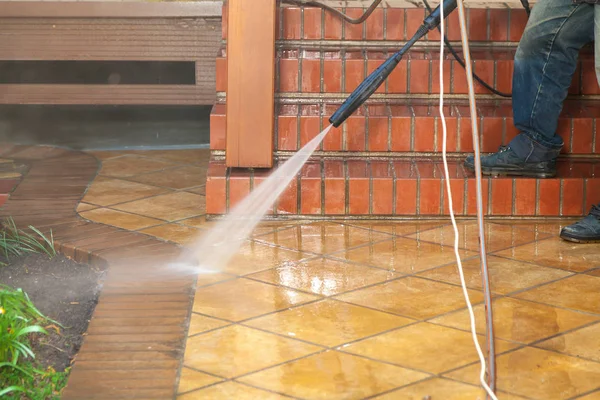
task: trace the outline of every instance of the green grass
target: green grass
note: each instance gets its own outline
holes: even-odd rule
[[[0,387],[6,389],[0,390],[0,398],[10,400],[60,400],[60,395],[67,382],[69,370],[62,372],[56,372],[50,368],[45,371],[34,368],[32,364],[28,363],[22,367],[16,368],[12,364],[4,365],[0,364]]]
[[[43,254],[53,258],[56,254],[53,235],[51,231],[49,238],[35,227],[29,225],[29,228],[33,233],[26,232],[17,228],[13,219],[9,218],[1,224],[2,229],[0,232],[0,255],[3,255],[5,259],[8,259],[34,253]]]

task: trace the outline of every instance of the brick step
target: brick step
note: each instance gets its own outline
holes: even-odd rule
[[[276,217],[312,216],[329,217],[352,217],[367,216],[428,218],[448,215],[448,202],[442,163],[440,158],[427,159],[411,158],[385,161],[317,158],[310,160],[281,196],[269,215]],[[559,162],[558,177],[549,179],[516,178],[508,177],[483,177],[483,193],[484,207],[487,216],[542,217],[581,216],[600,200],[600,160],[567,160]],[[266,171],[234,170],[227,169],[222,161],[212,159],[210,164],[207,183],[207,213],[212,216],[220,215],[229,210],[250,193],[251,189],[261,183],[267,175]],[[476,216],[476,183],[473,174],[465,169],[460,160],[452,160],[449,166],[454,211],[457,216]]]
[[[417,8],[408,4],[406,8],[388,7],[384,4],[376,10],[364,23],[357,25],[350,24],[331,14],[315,7],[296,7],[282,6],[277,10],[277,40],[306,40],[385,41],[401,41],[409,39],[420,26],[427,14],[425,8]],[[468,33],[471,42],[518,42],[524,30],[528,17],[522,8],[507,8],[503,3],[500,8],[466,8]],[[460,29],[457,11],[446,19],[446,29],[448,40],[460,41]],[[348,7],[338,9],[355,18],[365,13],[363,8]],[[227,38],[227,7],[225,3],[223,11],[223,39]],[[440,39],[438,30],[429,33],[423,40],[435,41]]]
[[[442,128],[437,103],[414,102],[410,106],[405,103],[369,104],[362,107],[339,128],[330,130],[319,151],[348,153],[357,152],[382,153],[379,155],[402,153],[434,153],[442,151]],[[298,105],[278,104],[276,108],[276,120],[274,151],[279,152],[296,151],[307,143],[328,125],[328,119],[340,104],[325,103]],[[600,116],[599,102],[594,100],[566,102],[559,121],[558,132],[565,142],[562,154],[569,155],[591,156],[600,154],[600,142],[597,138],[597,123]],[[478,111],[481,152],[496,152],[501,145],[506,145],[518,132],[513,123],[511,101],[478,101]],[[445,113],[448,137],[447,150],[451,153],[473,152],[470,112],[467,102],[448,99]],[[225,150],[226,124],[226,104],[215,104],[211,114],[211,150]]]
[[[350,49],[326,51],[297,48],[290,50],[279,50],[276,57],[277,73],[276,91],[281,96],[296,97],[304,95],[329,94],[349,94],[373,71],[385,61],[391,53],[387,50],[365,49]],[[406,55],[387,80],[375,93],[380,95],[417,94],[439,94],[439,51],[423,48],[411,51]],[[478,76],[495,89],[505,93],[511,93],[515,49],[472,50],[473,70]],[[582,50],[569,93],[573,95],[599,95],[600,91],[596,78],[593,49],[587,48]],[[468,94],[465,70],[451,54],[447,52],[444,63],[444,94]],[[216,62],[216,92],[227,92],[227,80],[226,51],[222,50]],[[486,88],[475,80],[475,90],[477,94],[493,94]]]

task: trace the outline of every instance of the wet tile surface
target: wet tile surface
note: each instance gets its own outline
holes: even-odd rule
[[[362,221],[332,222],[290,221],[261,223],[218,273],[198,275],[177,399],[264,399],[307,398],[424,400],[485,398],[478,383],[479,367],[453,249],[454,236],[448,220],[420,222]],[[503,400],[600,399],[600,357],[598,342],[600,331],[600,254],[597,245],[579,245],[560,241],[558,233],[567,220],[547,222],[515,221],[485,222],[490,282],[495,295],[494,306],[499,398]],[[177,151],[98,152],[104,165],[77,211],[89,220],[145,233],[186,247],[199,234],[209,234],[215,222],[205,221],[205,177],[209,152],[205,150]],[[480,345],[486,353],[477,224],[460,221],[460,246],[465,277],[474,306]]]

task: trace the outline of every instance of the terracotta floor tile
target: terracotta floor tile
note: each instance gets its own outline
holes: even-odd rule
[[[184,189],[198,186],[206,183],[206,175],[207,171],[205,168],[190,166],[182,166],[184,167],[172,168],[165,170],[141,175],[130,178],[131,180],[150,185],[174,189]]]
[[[448,221],[432,222],[419,222],[415,223],[411,222],[403,222],[376,221],[372,222],[351,222],[350,225],[362,228],[394,235],[401,236],[414,233],[427,231],[428,230],[448,224]]]
[[[576,330],[572,332],[550,339],[537,345],[538,346],[546,349],[553,350],[572,356],[585,358],[600,362],[600,346],[598,346],[598,338],[600,338],[600,322],[596,324]]]
[[[396,364],[404,367],[411,368],[436,374],[478,361],[478,357],[473,341],[471,333],[427,323],[420,323],[399,329],[346,346],[343,350],[350,353],[361,355],[371,358]],[[500,340],[496,340],[496,352],[503,352],[515,347],[516,345]],[[480,345],[485,353],[485,336],[479,336]]]
[[[182,219],[200,215],[205,213],[206,207],[205,197],[185,192],[177,192],[122,204],[114,207],[116,209],[165,220],[171,222]]]
[[[522,300],[507,298],[501,298],[493,302],[494,324],[494,333],[497,338],[524,343],[529,343],[549,337],[584,325],[600,319],[586,314]],[[470,330],[470,321],[468,312],[464,310],[431,320],[434,323],[465,330]],[[478,333],[485,335],[485,313],[483,305],[478,305],[474,309]]]
[[[92,155],[98,159],[104,161],[102,160],[107,160],[109,159],[123,156],[127,154],[134,154],[134,153],[126,151],[119,150],[115,151],[91,151],[85,152]]]
[[[235,279],[237,276],[220,272],[214,273],[210,272],[212,273],[208,273],[198,274],[196,285],[197,289],[198,288],[205,286],[214,284],[223,281]]]
[[[203,185],[201,186],[200,186],[188,189],[186,190],[189,192],[201,195],[206,195],[206,187],[207,186]]]
[[[333,255],[334,257],[354,262],[373,266],[404,274],[411,274],[450,263],[456,260],[454,251],[451,247],[417,241],[413,239],[401,238],[393,238],[393,239],[360,247]],[[460,252],[462,259],[476,255],[477,253],[466,250],[461,250]]]
[[[86,211],[92,210],[98,208],[98,206],[91,204],[81,202],[81,203],[78,204],[76,211],[79,213]]]
[[[327,351],[303,359],[266,370],[240,379],[241,381],[299,398],[324,399],[359,399],[374,395],[427,377],[424,373],[373,361],[347,354],[331,351]]]
[[[279,231],[272,234],[261,236],[259,240],[269,243],[293,249],[320,254],[326,254],[342,250],[371,242],[391,238],[386,234],[344,225],[327,223],[323,224],[319,223],[315,223],[310,225],[303,225]]]
[[[573,223],[573,220],[566,219],[559,222],[554,222],[540,221],[532,222],[524,221],[526,222],[510,220],[504,221],[494,221],[494,225],[495,224],[510,226],[521,229],[526,229],[534,231],[540,233],[545,233],[558,236],[562,228]]]
[[[247,325],[329,347],[337,346],[342,344],[369,336],[413,322],[412,320],[373,310],[332,300],[326,300],[272,314],[246,323]]]
[[[177,400],[208,400],[206,399],[217,400],[221,399],[224,400],[254,400],[258,399],[263,400],[289,400],[289,397],[276,394],[251,387],[231,381],[227,382],[202,389],[183,395],[177,397]]]
[[[403,388],[380,396],[374,397],[374,400],[421,400],[430,398],[432,400],[436,399],[451,400],[482,399],[486,398],[486,393],[484,389],[478,386],[471,385],[442,378],[434,378],[429,380],[410,385]],[[503,393],[497,393],[498,398],[504,400],[519,400],[524,398]]]
[[[195,242],[201,233],[201,231],[197,229],[177,224],[166,224],[141,230],[140,232],[165,240],[181,244],[189,244]]]
[[[223,270],[224,272],[232,274],[243,275],[249,274],[277,267],[283,267],[294,264],[307,257],[304,253],[283,249],[252,241],[244,244],[240,247],[235,255]]]
[[[580,272],[597,267],[600,263],[600,253],[597,246],[586,244],[578,244],[567,242],[557,237],[506,250],[496,253],[499,255],[550,267],[558,268],[569,271]]]
[[[327,259],[317,259],[304,262],[296,265],[284,266],[250,276],[259,280],[314,293],[326,296],[330,296],[388,280],[399,276],[394,273]]]
[[[521,229],[511,226],[487,223],[484,228],[486,237],[486,250],[490,252],[507,248],[530,242],[537,239],[551,236],[545,233],[537,233],[527,229]],[[475,251],[479,251],[479,241],[478,226],[476,222],[466,222],[458,225],[459,231],[459,247]],[[450,225],[442,228],[435,229],[409,236],[409,237],[431,242],[436,243],[440,243],[453,248],[454,244],[454,234],[453,227]]]
[[[594,276],[600,277],[600,269],[595,269],[597,270],[593,270],[586,273],[586,274]]]
[[[209,229],[210,227],[214,226],[216,222],[214,221],[207,221],[205,215],[201,215],[203,216],[199,216],[180,220],[178,223],[188,226],[199,228],[205,228]]]
[[[89,220],[95,222],[118,227],[129,230],[136,230],[165,223],[159,220],[142,216],[105,208],[98,208],[93,210],[87,211],[80,213],[81,217]]]
[[[418,278],[408,277],[381,284],[339,296],[337,298],[344,301],[416,319],[424,319],[429,318],[466,307],[464,296],[460,287]],[[483,293],[476,291],[470,290],[469,295],[472,303],[483,301]]]
[[[183,366],[181,373],[178,389],[178,393],[183,393],[191,391],[209,385],[213,384],[222,380],[222,379],[200,372],[184,367]]]
[[[571,273],[564,271],[540,266],[528,263],[497,257],[491,255],[487,257],[488,265],[488,271],[492,292],[496,293],[505,294],[524,289],[568,276]],[[466,283],[469,288],[482,290],[482,278],[481,274],[480,257],[464,261],[462,263]],[[418,274],[420,276],[449,283],[460,284],[460,279],[457,265],[455,264],[438,268]]]
[[[516,297],[528,300],[545,303],[551,305],[569,308],[582,311],[600,314],[600,278],[598,277],[583,275],[577,275],[560,281],[539,287],[517,295]]]
[[[126,155],[121,157],[108,159],[102,162],[102,167],[100,173],[102,175],[116,177],[130,177],[135,175],[157,171],[172,167],[176,165],[174,163],[162,160],[156,160],[136,155]]]
[[[82,201],[102,206],[107,206],[136,200],[166,193],[168,190],[164,189],[123,180],[99,176],[94,181],[86,193]]]
[[[275,286],[241,278],[201,288],[196,291],[194,302],[193,311],[203,314],[233,321],[237,321],[284,309],[317,299],[317,297],[285,288]]]
[[[298,341],[238,325],[232,325],[217,330],[189,338],[187,341],[184,359],[184,365],[220,376],[231,378],[314,353],[320,351],[320,347],[314,346]]]
[[[551,400],[556,399],[567,399],[600,387],[600,364],[543,350],[528,347],[512,352],[497,357],[497,387],[501,390],[537,399]],[[448,374],[448,376],[465,382],[476,384],[478,380],[479,366],[475,365]]]
[[[189,327],[188,336],[196,335],[204,332],[222,327],[229,324],[227,322],[193,313],[192,313]]]
[[[600,390],[598,390],[593,393],[580,397],[578,397],[578,400],[600,400]]]

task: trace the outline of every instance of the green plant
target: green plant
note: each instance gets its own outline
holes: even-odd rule
[[[35,368],[29,362],[22,367],[16,367],[9,363],[4,365],[0,363],[0,387],[7,387],[0,392],[0,398],[10,400],[19,400],[23,399],[32,400],[59,400],[61,392],[66,385],[69,373],[68,369],[63,372],[57,372],[50,368],[44,371]]]
[[[51,230],[49,238],[36,228],[32,226],[29,227],[33,234],[18,229],[13,219],[10,218],[2,224],[3,229],[0,232],[0,253],[7,259],[13,256],[21,256],[30,253],[38,253],[45,254],[51,257],[56,256],[56,250],[54,244],[54,239]]]
[[[36,358],[30,347],[29,340],[30,333],[48,333],[41,327],[35,323],[39,321],[47,320],[31,301],[25,292],[20,289],[13,289],[4,285],[0,285],[0,363],[9,362],[16,365],[20,357],[26,357]]]

